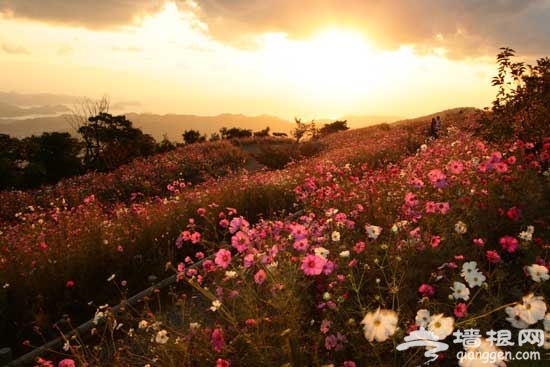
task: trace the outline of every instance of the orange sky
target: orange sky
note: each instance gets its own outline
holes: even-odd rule
[[[412,116],[458,106],[488,107],[495,94],[489,82],[496,71],[494,58],[500,46],[511,46],[530,60],[547,55],[550,36],[550,0],[519,1],[507,0],[493,1],[490,7],[479,1],[430,1],[426,0],[385,2],[361,0],[267,0],[254,2],[242,0],[167,1],[157,0],[99,0],[95,1],[29,0],[0,0],[0,77],[2,90],[30,93],[42,92],[79,95],[95,98],[107,93],[113,101],[140,101],[140,110],[162,113],[172,112],[211,115],[225,112],[251,114],[273,114],[288,118],[299,116],[306,118],[337,117],[348,114],[378,114]]]

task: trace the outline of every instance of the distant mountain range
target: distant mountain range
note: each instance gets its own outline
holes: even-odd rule
[[[47,94],[25,94],[0,92],[0,133],[8,134],[18,138],[54,131],[76,133],[75,129],[70,123],[70,110],[67,106],[82,103],[83,98],[74,96]],[[215,116],[203,116],[183,114],[158,114],[129,112],[125,114],[128,120],[132,121],[135,127],[141,128],[144,132],[150,134],[159,142],[165,134],[171,141],[182,141],[182,133],[186,130],[197,130],[208,136],[213,133],[217,132],[223,127],[236,127],[258,131],[270,126],[271,132],[282,132],[289,133],[295,126],[294,121],[289,121],[272,115],[247,116],[240,114],[222,114]],[[337,120],[348,120],[348,126],[355,128],[386,122],[392,122],[401,118],[397,116],[353,116],[349,115]],[[111,105],[115,111],[139,106],[139,102],[124,102]],[[334,121],[333,119],[315,119],[319,127]]]
[[[34,107],[30,107],[22,108],[11,104],[5,103],[0,101],[0,117],[16,117],[36,115],[53,115],[70,111],[65,105],[58,104],[54,105],[46,105]]]

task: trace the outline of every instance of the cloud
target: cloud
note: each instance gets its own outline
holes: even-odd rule
[[[22,46],[9,43],[2,43],[1,42],[0,47],[5,53],[12,54],[30,54],[30,52]]]
[[[548,52],[548,40],[550,36],[550,0],[501,0],[489,1],[467,0],[462,1],[448,0],[413,0],[391,1],[363,0],[268,0],[253,2],[246,0],[196,0],[199,7],[197,14],[209,27],[210,32],[214,38],[235,45],[244,45],[257,35],[266,32],[283,32],[295,39],[305,38],[327,26],[346,27],[362,31],[380,49],[395,49],[404,44],[415,44],[418,50],[431,50],[436,47],[445,47],[451,57],[459,58],[484,55],[494,55],[500,46],[509,46],[517,49],[519,53],[542,54]]]
[[[64,25],[79,26],[94,29],[112,28],[132,23],[136,19],[157,12],[163,7],[166,1],[136,0],[96,0],[92,1],[80,0],[0,0],[0,13],[8,17],[29,19]]]

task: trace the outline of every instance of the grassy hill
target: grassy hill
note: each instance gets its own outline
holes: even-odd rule
[[[550,233],[547,165],[550,143],[537,153],[520,141],[499,147],[471,134],[478,111],[458,110],[441,114],[446,132],[439,140],[429,139],[425,132],[429,116],[394,124],[382,124],[328,135],[319,140],[319,150],[278,170],[244,171],[246,153],[258,153],[252,142],[199,144],[133,163],[110,174],[92,174],[44,190],[40,204],[31,202],[41,196],[28,192],[28,203],[11,221],[1,225],[0,281],[9,284],[0,291],[7,307],[2,312],[2,343],[21,345],[10,336],[29,339],[32,345],[53,334],[50,325],[69,313],[74,323],[96,316],[98,333],[84,342],[71,341],[73,358],[96,365],[200,365],[368,365],[419,365],[426,361],[418,350],[395,351],[408,332],[423,326],[451,345],[445,361],[456,365],[454,355],[463,348],[449,337],[454,330],[475,327],[482,331],[510,329],[516,339],[518,330],[511,326],[509,308],[539,329],[547,308],[542,297],[547,296]],[[175,274],[179,282],[113,314],[109,307],[151,284],[151,274],[158,279]],[[189,185],[186,173],[202,173],[205,179]],[[515,345],[509,350],[524,351],[532,347]],[[527,316],[527,304],[539,311]],[[2,205],[23,200],[0,200]]]

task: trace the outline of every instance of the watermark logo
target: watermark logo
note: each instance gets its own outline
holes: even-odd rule
[[[496,347],[508,347],[516,345],[512,340],[512,332],[509,330],[500,330],[498,331],[490,330],[485,333],[486,337],[482,336],[480,330],[471,328],[472,329],[456,330],[452,335],[456,338],[452,339],[454,344],[461,344],[465,350],[457,353],[457,357],[461,366],[467,361],[480,361],[480,363],[499,363],[504,361],[517,360],[540,360],[540,352],[536,351],[519,351],[514,354],[509,351],[504,352]],[[419,329],[411,332],[410,335],[404,338],[405,342],[400,344],[395,348],[399,351],[403,351],[413,347],[425,347],[427,351],[423,354],[429,360],[423,363],[425,365],[429,364],[439,358],[438,353],[449,349],[449,344],[439,341],[439,337],[431,331],[421,327]],[[544,331],[539,329],[521,329],[518,334],[517,345],[520,347],[527,344],[540,347],[544,346],[545,338]]]
[[[431,331],[427,330],[423,327],[420,327],[420,329],[411,332],[410,335],[404,338],[405,343],[399,344],[396,348],[399,352],[407,349],[411,347],[426,347],[426,351],[423,355],[430,359],[423,364],[428,364],[434,361],[439,357],[438,353],[444,351],[445,351],[449,348],[449,344],[437,341],[440,339]]]

